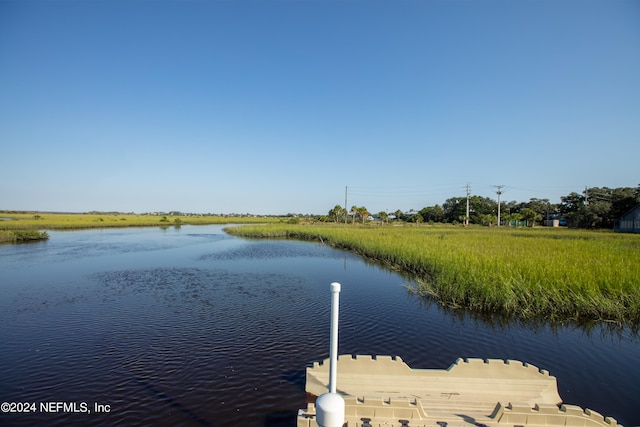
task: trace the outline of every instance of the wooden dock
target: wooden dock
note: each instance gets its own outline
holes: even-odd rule
[[[340,355],[337,364],[337,391],[345,399],[345,425],[349,427],[420,427],[424,426],[437,427],[511,427],[516,426],[531,427],[554,426],[579,427],[618,427],[616,420],[576,406],[563,404],[558,392],[556,378],[532,365],[512,360],[459,359],[446,370],[412,369],[399,357],[357,355]],[[296,427],[316,427],[314,398],[327,392],[329,377],[329,359],[314,364],[306,370],[306,390],[309,402],[306,410],[299,410]]]

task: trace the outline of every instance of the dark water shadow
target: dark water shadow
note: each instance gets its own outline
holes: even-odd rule
[[[295,427],[297,420],[297,413],[294,411],[279,411],[267,415],[264,420],[264,427]]]
[[[306,371],[302,370],[292,371],[285,373],[280,377],[291,384],[292,384],[298,389],[303,392],[305,392],[306,378]]]
[[[474,310],[468,308],[447,306],[435,298],[421,293],[414,286],[406,285],[406,291],[408,296],[417,300],[422,308],[426,310],[436,309],[441,313],[463,325],[469,323],[482,326],[495,331],[502,331],[516,326],[536,332],[543,332],[558,335],[559,331],[569,328],[581,331],[587,337],[599,336],[600,339],[607,339],[616,341],[640,338],[640,324],[635,323],[623,324],[611,321],[587,319],[537,316],[525,317],[514,314],[488,311]]]
[[[143,388],[159,399],[158,400],[177,410],[192,420],[198,425],[205,427],[214,427],[214,425],[195,413],[167,394],[157,389],[147,381],[136,377],[136,382]]]

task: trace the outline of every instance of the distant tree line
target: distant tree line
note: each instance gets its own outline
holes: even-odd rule
[[[500,225],[525,226],[534,226],[540,224],[545,220],[558,220],[563,225],[578,228],[612,228],[615,221],[631,209],[640,203],[640,184],[637,188],[625,187],[612,189],[607,187],[597,187],[587,188],[581,193],[573,192],[561,198],[561,203],[552,203],[547,199],[532,198],[526,202],[507,201],[500,204]],[[460,224],[467,222],[471,224],[497,225],[498,202],[490,198],[474,195],[469,197],[469,215],[467,219],[467,197],[453,197],[448,199],[441,205],[424,207],[419,211],[403,212],[399,210],[392,212],[380,212],[374,215],[381,225],[393,221]],[[374,216],[364,207],[352,206],[349,211],[337,204],[320,220],[341,223],[364,223]]]
[[[560,211],[565,217],[570,226],[581,228],[609,228],[613,227],[614,222],[640,203],[640,184],[637,188],[624,187],[612,189],[605,187],[600,188],[596,187],[586,189],[583,193],[579,193],[573,192],[568,195],[561,198],[561,202],[559,207]]]

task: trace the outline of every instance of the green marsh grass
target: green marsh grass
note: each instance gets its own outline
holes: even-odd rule
[[[188,225],[226,224],[235,223],[267,223],[281,220],[273,217],[205,216],[170,216],[123,214],[110,214],[106,213],[90,214],[32,213],[5,212],[0,212],[0,217],[4,219],[0,221],[0,243],[16,243],[37,240],[41,240],[49,238],[45,230],[75,230],[91,228],[138,227],[158,226],[162,227]]]
[[[0,230],[0,243],[13,243],[33,241],[41,240],[45,240],[49,238],[47,231],[29,230]]]
[[[349,250],[415,276],[419,285],[416,292],[434,299],[447,306],[527,318],[541,317],[554,321],[606,321],[620,324],[640,322],[640,236],[601,232],[559,229],[523,229],[476,227],[430,226],[381,227],[377,226],[306,225],[271,224],[262,226],[245,226],[228,229],[233,234],[251,237],[291,238],[318,241]]]
[[[65,214],[57,213],[13,213],[1,212],[0,217],[7,219],[0,222],[0,230],[35,230],[54,229],[58,230],[71,229],[153,226],[180,225],[185,225],[189,224],[196,225],[242,223],[267,223],[276,221],[280,219],[270,217],[228,216],[169,216],[151,215],[92,213]]]

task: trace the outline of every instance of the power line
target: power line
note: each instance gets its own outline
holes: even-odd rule
[[[349,191],[351,195],[382,197],[399,197],[422,196],[430,196],[442,194],[450,194],[465,188],[464,186],[447,184],[448,185],[430,186],[407,186],[385,187],[349,187]]]
[[[471,186],[473,185],[476,191],[480,190],[480,194],[491,191],[498,195],[498,225],[501,220],[501,203],[503,196],[506,191],[517,193],[521,192],[540,193],[540,198],[552,196],[557,197],[573,192],[564,186],[518,187],[519,186],[492,185],[485,183],[466,182],[468,183],[453,182],[449,183],[422,185],[407,185],[385,186],[378,185],[360,186],[349,186],[345,188],[345,208],[348,209],[347,203],[361,203],[358,201],[364,199],[369,203],[398,203],[403,203],[407,202],[413,204],[425,202],[434,204],[438,198],[449,199],[464,196],[471,200]],[[588,200],[593,199],[592,194],[588,194]]]

